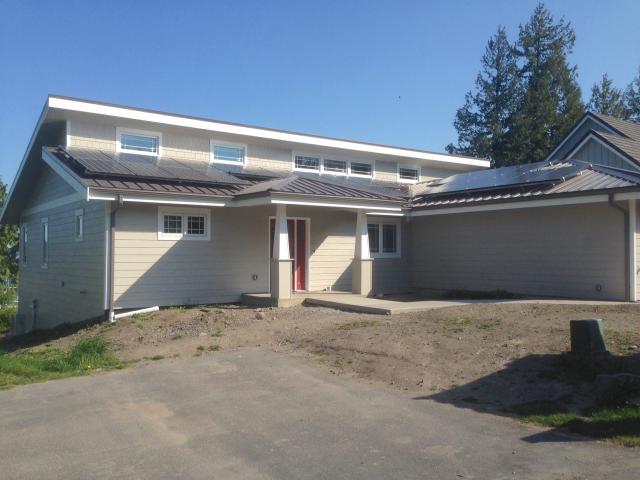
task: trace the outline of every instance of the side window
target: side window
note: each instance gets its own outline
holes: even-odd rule
[[[159,207],[158,212],[158,240],[210,240],[211,218],[209,210],[205,209],[184,209],[177,207]]]
[[[376,223],[372,224],[368,224],[368,228],[369,246],[371,254],[375,254],[379,253],[379,224]]]
[[[140,155],[159,156],[161,152],[161,143],[162,137],[160,133],[122,129],[118,127],[116,130],[116,148],[117,152],[136,154]]]
[[[401,254],[400,249],[400,224],[396,222],[389,222],[379,221],[381,222],[368,223],[368,231],[370,252],[372,257],[377,258],[400,258]]]
[[[49,255],[49,237],[48,218],[42,218],[41,221],[41,265],[44,269],[48,267]]]
[[[398,167],[398,180],[401,182],[415,182],[419,181],[419,172],[417,168],[409,167]]]
[[[211,160],[213,163],[217,163],[237,165],[245,165],[246,151],[246,147],[242,145],[219,143],[212,141],[211,156]]]
[[[21,228],[21,255],[22,263],[26,265],[28,258],[28,225],[24,224]]]
[[[84,237],[84,213],[83,209],[79,209],[75,211],[74,224],[74,236],[76,241],[82,241]]]

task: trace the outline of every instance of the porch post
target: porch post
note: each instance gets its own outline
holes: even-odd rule
[[[372,288],[372,264],[373,260],[370,255],[369,244],[367,220],[366,214],[363,210],[358,210],[357,215],[355,236],[356,240],[354,260],[352,266],[352,292],[360,295],[367,296],[371,294]]]
[[[629,200],[628,217],[628,233],[629,237],[628,244],[629,251],[628,255],[629,261],[629,301],[634,302],[638,300],[636,292],[637,282],[637,273],[636,234],[637,227],[636,216],[636,200]]]
[[[270,276],[270,297],[275,300],[276,305],[287,302],[291,297],[292,265],[292,260],[290,257],[286,210],[286,205],[282,204],[278,204],[276,208],[275,230],[274,234],[273,253],[273,257],[271,261]]]

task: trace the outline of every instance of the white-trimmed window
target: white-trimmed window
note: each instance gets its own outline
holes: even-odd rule
[[[158,156],[161,154],[161,145],[162,137],[162,133],[120,128],[116,128],[116,152],[129,153],[141,155]]]
[[[419,171],[420,170],[416,167],[399,166],[398,167],[398,180],[401,182],[418,182],[420,178]]]
[[[348,170],[348,162],[344,160],[339,160],[324,158],[323,161],[323,172],[325,172],[336,175],[346,175]]]
[[[28,249],[28,226],[29,225],[25,224],[21,226],[21,259],[23,264],[27,265],[28,255],[27,251]]]
[[[82,241],[84,237],[84,209],[76,209],[74,216],[74,237],[76,241]]]
[[[400,235],[401,227],[399,222],[389,221],[368,222],[368,232],[370,253],[373,258],[400,258],[401,254],[400,243]]]
[[[158,212],[158,240],[209,240],[211,227],[210,220],[210,211],[207,209],[198,209],[174,207],[159,207]]]
[[[246,162],[246,154],[247,146],[243,145],[224,142],[213,140],[211,142],[211,162],[216,163],[236,165],[244,166]]]
[[[359,162],[352,161],[350,164],[350,176],[367,177],[373,177],[373,166],[371,163],[363,162]]]
[[[48,267],[49,253],[49,239],[48,218],[41,218],[41,265],[44,269]]]
[[[304,155],[295,155],[294,162],[294,170],[315,171],[320,171],[321,158],[319,157]]]

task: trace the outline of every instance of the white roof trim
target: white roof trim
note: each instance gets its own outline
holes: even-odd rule
[[[611,133],[616,133],[612,128],[590,112],[587,112],[579,123],[567,134],[559,145],[555,147],[553,151],[546,157],[546,161],[550,160],[555,154],[573,135],[587,120],[587,119],[591,119],[605,128]],[[567,155],[563,160],[567,158]]]
[[[110,116],[182,127],[274,140],[368,153],[454,164],[488,168],[490,164],[488,160],[474,159],[389,146],[383,146],[346,140],[335,139],[255,127],[224,123],[216,121],[192,118],[119,106],[100,104],[81,100],[49,96],[47,107],[100,115]]]

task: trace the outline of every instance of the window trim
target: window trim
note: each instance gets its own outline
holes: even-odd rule
[[[210,138],[210,150],[209,154],[210,158],[210,164],[221,164],[239,166],[243,168],[247,166],[248,148],[247,144],[236,143]],[[235,148],[242,148],[244,153],[242,163],[238,162],[223,160],[216,160],[214,157],[214,148],[216,145],[219,146]]]
[[[395,220],[382,218],[367,218],[367,225],[372,224],[378,224],[378,244],[379,252],[370,252],[371,257],[375,258],[398,259],[402,257],[401,247],[402,245],[402,224],[399,220]],[[383,238],[384,225],[394,225],[396,228],[396,251],[392,252],[384,253]]]
[[[316,173],[320,174],[322,170],[323,166],[323,157],[320,155],[312,153],[308,153],[296,151],[292,151],[292,171],[298,171]],[[319,163],[317,169],[311,169],[296,167],[296,156],[302,156],[306,157],[317,158]]]
[[[292,153],[291,169],[293,171],[306,172],[321,175],[341,176],[358,178],[375,179],[375,160],[365,160],[344,158],[344,157],[337,155],[323,155],[321,154],[294,150]],[[308,169],[296,167],[296,156],[302,156],[316,158],[319,160],[318,169]],[[344,173],[325,170],[325,160],[341,161],[346,163],[346,172]],[[366,175],[352,173],[351,168],[352,163],[368,164],[371,168],[371,175]]]
[[[80,208],[75,210],[74,215],[74,225],[73,223],[75,241],[80,242],[84,240],[84,209]],[[76,229],[78,220],[80,217],[80,233],[78,233]]]
[[[45,269],[48,268],[49,262],[50,251],[49,246],[50,242],[49,237],[49,222],[48,217],[42,217],[41,220],[41,267]]]
[[[349,176],[353,177],[362,178],[368,178],[373,179],[375,175],[375,161],[367,161],[353,160],[349,162]],[[353,173],[352,170],[352,163],[357,163],[370,165],[371,169],[371,174],[369,175],[365,175],[357,173]]]
[[[162,156],[163,140],[161,132],[142,130],[123,127],[116,127],[116,153],[124,153],[138,155],[157,157]],[[156,137],[158,138],[158,149],[157,153],[140,151],[138,150],[130,150],[122,147],[121,140],[122,134],[128,134],[141,136]]]
[[[20,260],[23,265],[28,265],[28,243],[29,243],[28,239],[29,235],[28,230],[28,224],[24,223],[26,224],[21,225],[20,240]]]
[[[176,241],[180,240],[199,241],[209,241],[211,238],[211,210],[206,208],[188,208],[164,206],[159,206],[157,216],[157,239],[163,241]],[[188,234],[188,216],[201,216],[205,217],[205,235],[200,235]],[[182,233],[164,233],[164,215],[172,215],[181,216],[181,221]]]
[[[421,181],[421,166],[413,164],[409,165],[405,164],[397,163],[397,181],[400,183],[417,183]],[[400,176],[400,169],[402,168],[407,169],[411,169],[416,170],[417,174],[417,180],[407,179],[402,179]]]
[[[344,159],[332,157],[322,157],[320,167],[320,174],[332,175],[337,176],[348,176],[350,168],[350,162]],[[345,162],[345,172],[337,172],[329,170],[325,170],[325,163],[327,160],[332,161]]]

